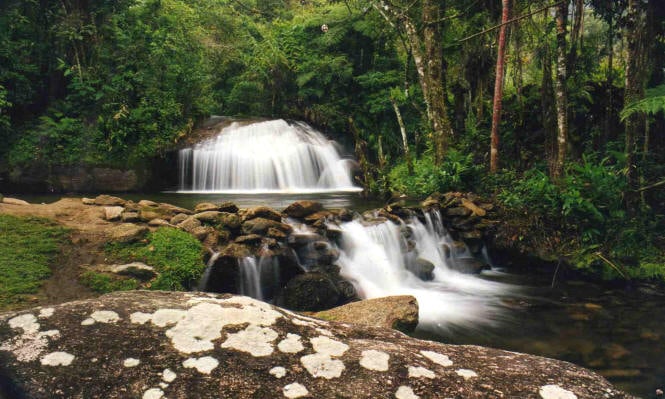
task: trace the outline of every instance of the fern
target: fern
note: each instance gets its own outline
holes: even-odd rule
[[[650,115],[654,115],[661,111],[665,111],[665,84],[663,84],[647,90],[644,99],[639,100],[629,104],[621,111],[620,116],[622,122],[633,115],[639,113]]]

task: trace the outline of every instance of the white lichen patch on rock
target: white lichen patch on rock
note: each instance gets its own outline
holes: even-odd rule
[[[425,351],[421,350],[420,353],[431,361],[444,367],[449,367],[453,365],[453,363],[449,358],[447,355],[444,355],[436,352],[430,351]]]
[[[130,315],[130,319],[131,323],[136,324],[144,324],[152,319],[152,314],[148,313],[140,312],[135,312]]]
[[[123,361],[123,366],[129,368],[138,366],[140,364],[140,360],[135,358],[128,358]]]
[[[170,383],[174,381],[176,379],[177,375],[176,373],[171,370],[167,368],[162,373],[162,380],[168,383]]]
[[[13,329],[19,329],[23,330],[22,334],[0,344],[0,350],[11,352],[19,362],[27,362],[36,360],[48,346],[49,339],[53,340],[59,338],[60,335],[58,330],[51,330],[40,332],[40,325],[37,321],[37,318],[32,314],[24,314],[13,318],[8,321],[9,326]]]
[[[381,351],[373,350],[366,350],[361,352],[361,357],[359,362],[361,366],[367,369],[375,371],[387,371],[389,368],[389,360],[390,356],[386,353]]]
[[[150,319],[153,324],[159,327],[163,327],[175,324],[184,318],[186,314],[186,310],[176,309],[158,309],[151,317]]]
[[[331,358],[329,355],[321,353],[312,354],[304,356],[300,359],[301,363],[313,377],[320,377],[328,379],[336,378],[340,377],[345,367],[342,361]]]
[[[41,324],[37,323],[37,318],[32,314],[28,313],[13,318],[8,321],[9,326],[14,329],[22,329],[25,334],[30,334],[38,332]]]
[[[457,375],[461,376],[462,377],[466,380],[471,379],[469,378],[477,377],[478,375],[475,371],[467,369],[459,369],[455,371]]]
[[[41,309],[39,314],[38,317],[41,318],[48,318],[52,316],[54,314],[55,310],[54,308],[45,308]]]
[[[419,378],[423,377],[426,378],[431,379],[435,378],[435,373],[423,367],[409,366],[408,369],[408,374],[409,378]]]
[[[297,353],[305,349],[301,341],[301,336],[297,334],[287,333],[287,338],[279,342],[277,346],[280,351],[284,353]]]
[[[91,318],[85,318],[81,323],[81,325],[86,326],[92,325],[95,324],[95,320]]]
[[[258,357],[267,356],[273,353],[274,349],[272,343],[274,341],[278,338],[278,333],[270,328],[257,326],[258,325],[249,325],[246,329],[236,333],[228,334],[226,341],[220,346],[223,348],[230,348],[249,353],[253,356]]]
[[[542,399],[577,399],[577,396],[572,392],[562,388],[557,385],[546,385],[539,388],[539,394]]]
[[[411,387],[405,386],[400,386],[396,392],[395,394],[395,398],[398,399],[419,399],[420,397],[414,393],[413,389]]]
[[[269,374],[270,374],[276,378],[281,379],[279,378],[283,378],[286,374],[286,370],[284,367],[278,366],[277,367],[273,367],[273,368],[269,370]]]
[[[101,311],[96,311],[92,313],[89,317],[93,319],[95,322],[106,323],[114,323],[120,320],[119,314],[113,311],[103,310]]]
[[[343,343],[329,338],[325,336],[318,336],[320,337],[311,338],[310,341],[316,353],[332,356],[340,356],[344,354],[349,348],[349,346]]]
[[[45,366],[68,366],[72,363],[75,358],[75,356],[65,352],[53,352],[46,355],[40,359],[40,363]]]
[[[210,374],[219,364],[218,360],[214,358],[209,356],[198,358],[189,358],[182,363],[185,368],[196,368],[200,373],[205,374]]]
[[[291,399],[303,397],[308,395],[309,393],[305,386],[298,383],[294,383],[284,386],[283,391],[284,396]]]
[[[163,398],[164,394],[164,392],[159,388],[152,388],[150,389],[149,389],[143,394],[142,399],[159,399]]]

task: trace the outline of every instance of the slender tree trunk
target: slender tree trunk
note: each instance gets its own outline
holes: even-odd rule
[[[605,120],[605,128],[601,134],[601,141],[598,146],[598,150],[599,150],[605,147],[610,136],[610,131],[614,130],[613,127],[614,102],[613,97],[614,92],[613,87],[613,75],[614,53],[613,49],[614,39],[614,28],[613,13],[609,13],[607,45],[608,57],[608,67],[606,79],[607,101]]]
[[[367,190],[372,182],[372,175],[370,169],[370,164],[367,158],[367,142],[361,139],[352,117],[348,117],[348,127],[354,138],[354,147],[356,159],[358,159],[363,178],[362,186]]]
[[[373,6],[387,22],[402,29],[407,36],[426,107],[426,112],[432,131],[435,154],[435,163],[440,164],[443,160],[452,131],[451,124],[448,118],[445,101],[445,91],[443,85],[443,52],[440,34],[440,4],[435,0],[423,0],[422,11],[423,28],[419,29],[408,15],[393,5],[383,1],[373,1]]]
[[[413,164],[410,153],[408,144],[406,128],[403,121],[398,105],[394,98],[390,99],[397,119],[401,134],[405,158],[407,165],[408,174],[411,175],[413,174]]]
[[[506,35],[507,22],[509,18],[509,0],[502,0],[502,25],[499,32],[497,61],[496,66],[493,108],[491,136],[490,165],[490,173],[496,173],[498,170],[499,156],[499,126],[501,118],[501,114],[504,76]]]
[[[647,45],[645,36],[647,7],[642,0],[629,0],[628,7],[626,33],[627,44],[626,61],[624,106],[644,98],[644,89],[646,77],[646,61]],[[637,137],[644,129],[644,115],[633,115],[625,121],[625,143],[626,175],[628,186],[624,198],[627,209],[630,213],[636,213],[639,199],[636,192],[639,182],[635,163],[636,159]]]
[[[552,175],[556,161],[556,144],[557,129],[555,104],[553,104],[554,94],[552,72],[552,63],[551,50],[546,43],[542,63],[541,102],[541,115],[544,132],[545,157],[548,164],[548,169]]]
[[[556,7],[556,29],[557,51],[555,88],[555,99],[557,118],[557,135],[556,146],[557,150],[555,163],[551,172],[553,179],[557,180],[561,177],[566,159],[568,134],[567,101],[568,103],[566,81],[567,83],[567,71],[568,55],[566,49],[566,34],[568,5],[566,1]]]

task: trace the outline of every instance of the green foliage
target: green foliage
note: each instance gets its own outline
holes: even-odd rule
[[[628,104],[621,112],[620,117],[622,121],[624,121],[631,116],[636,114],[655,115],[660,112],[665,112],[665,84],[653,88],[647,89],[644,99]]]
[[[479,167],[473,163],[473,159],[471,154],[466,155],[451,149],[447,154],[442,165],[438,167],[434,165],[433,156],[427,155],[414,161],[414,172],[412,176],[408,174],[406,162],[402,161],[392,168],[388,174],[390,190],[416,197],[424,197],[434,192],[442,192],[462,190],[472,187],[480,171]]]
[[[107,293],[117,291],[124,291],[136,289],[140,287],[140,283],[136,280],[132,278],[120,278],[120,277],[92,271],[87,271],[80,276],[80,281],[94,291],[100,293]]]
[[[166,290],[185,290],[191,288],[199,279],[205,268],[202,256],[203,252],[201,243],[188,233],[172,228],[160,228],[154,232],[150,233],[147,238],[147,244],[112,244],[107,247],[107,254],[125,261],[141,261],[156,268],[160,275],[151,285],[151,289]]]
[[[7,215],[0,215],[0,282],[0,308],[4,308],[21,302],[28,298],[30,294],[36,294],[42,284],[51,274],[50,268],[59,252],[60,245],[63,244],[68,234],[67,230],[46,219],[30,217],[18,217]]]

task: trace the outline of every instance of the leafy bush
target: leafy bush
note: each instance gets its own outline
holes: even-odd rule
[[[424,197],[434,192],[442,192],[466,189],[473,186],[480,172],[480,166],[474,165],[472,154],[463,154],[454,150],[449,150],[441,166],[435,166],[431,155],[426,155],[419,159],[414,161],[414,174],[409,175],[406,162],[402,161],[390,170],[388,174],[389,186],[391,190],[406,194],[411,196]]]
[[[55,223],[46,219],[30,217],[18,217],[7,215],[0,215],[0,282],[0,309],[22,301],[30,294],[37,293],[43,281],[51,275],[50,267],[58,253],[60,245],[65,241],[68,231]]]
[[[151,289],[164,290],[186,290],[198,281],[205,268],[203,261],[201,243],[188,233],[172,228],[161,228],[151,233],[147,236],[147,244],[110,244],[107,248],[107,252],[112,256],[119,258],[124,261],[141,261],[156,268],[160,275],[151,285]]]

